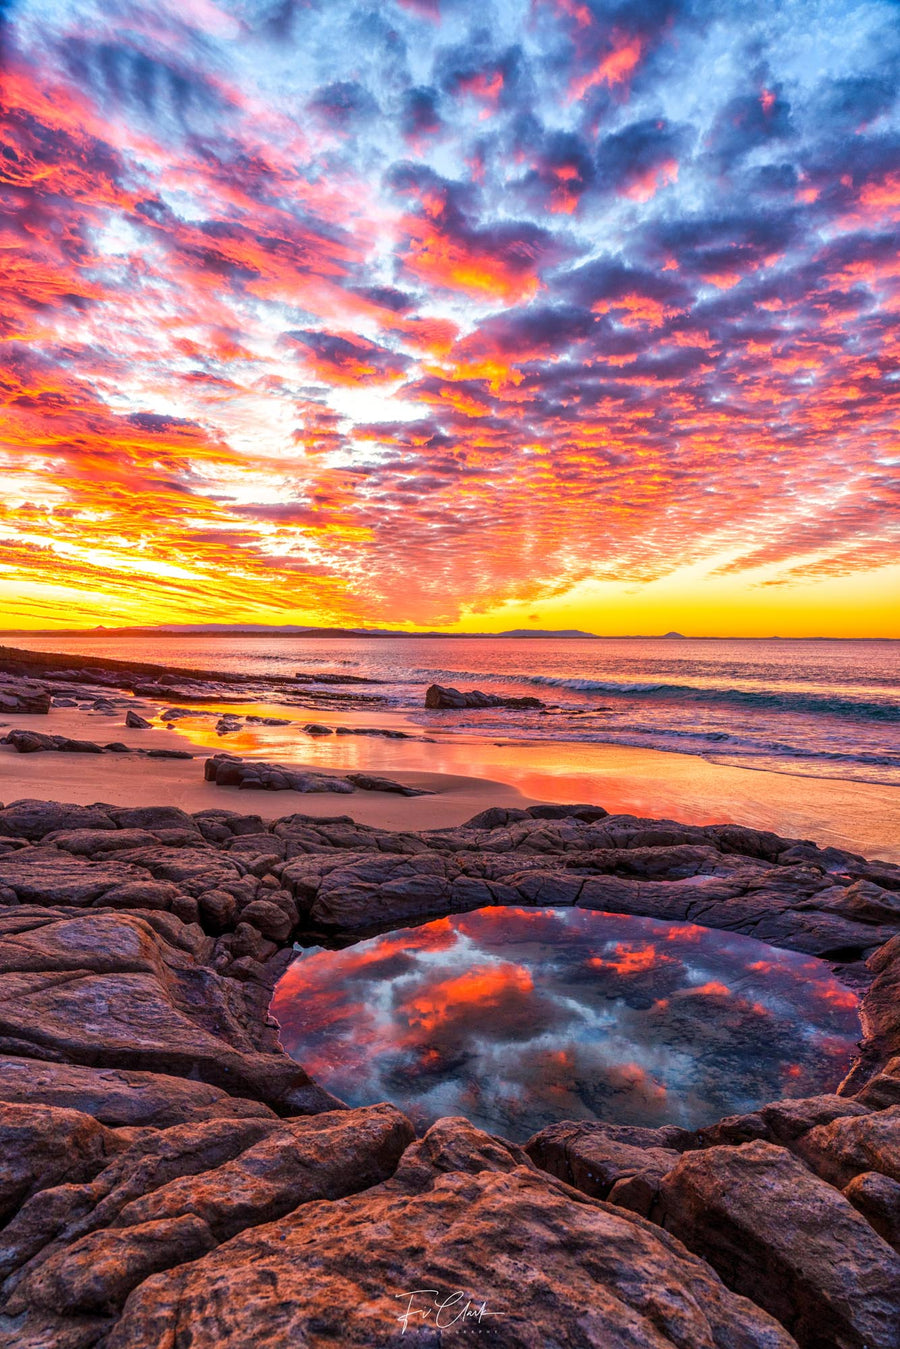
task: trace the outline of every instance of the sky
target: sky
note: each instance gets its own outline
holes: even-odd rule
[[[639,0],[384,0],[376,5],[334,0],[0,0],[0,343],[0,624],[36,628],[167,622],[283,622],[485,630],[575,626],[602,633],[900,636],[897,461],[900,418],[900,8],[894,0]]]

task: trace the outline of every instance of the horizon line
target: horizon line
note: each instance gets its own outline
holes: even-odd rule
[[[412,630],[408,629],[354,628],[291,624],[247,624],[198,625],[188,624],[129,625],[118,627],[95,626],[90,628],[0,628],[0,637],[107,637],[160,634],[171,636],[252,636],[267,632],[299,637],[416,638],[458,640],[462,639],[549,640],[598,640],[779,641],[900,641],[900,636],[860,636],[769,634],[762,636],[734,634],[635,633],[605,634],[573,629],[509,629],[498,631],[451,632],[433,629]]]

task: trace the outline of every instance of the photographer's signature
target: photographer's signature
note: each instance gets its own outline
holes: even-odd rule
[[[402,1333],[406,1332],[411,1323],[429,1323],[435,1327],[446,1328],[470,1322],[480,1323],[484,1318],[499,1314],[488,1310],[485,1302],[473,1299],[460,1289],[446,1295],[435,1289],[419,1289],[392,1295],[406,1303],[405,1308],[397,1318],[402,1326]]]

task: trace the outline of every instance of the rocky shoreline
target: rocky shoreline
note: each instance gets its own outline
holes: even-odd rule
[[[202,704],[213,702],[241,703],[271,701],[304,707],[317,706],[331,709],[362,708],[383,705],[385,700],[377,694],[363,690],[379,682],[362,677],[325,671],[316,674],[300,673],[290,676],[258,676],[222,671],[212,677],[208,671],[99,657],[75,656],[0,646],[0,713],[19,712],[33,714],[48,713],[53,705],[94,705],[99,698],[110,700],[110,689],[132,696],[123,698],[120,705],[129,706],[133,697],[153,700],[161,705],[172,703]],[[342,691],[334,685],[349,685],[353,691]],[[312,683],[323,687],[308,687]]]
[[[253,814],[19,801],[0,810],[0,904],[4,997],[0,1005],[1,1343],[21,1349],[212,1349],[217,1346],[502,1344],[695,1349],[898,1348],[900,1321],[900,867],[736,826],[692,827],[571,806],[488,811],[459,828],[412,834],[293,814],[269,824]],[[523,1146],[481,1133],[462,1119],[440,1120],[422,1140],[391,1104],[347,1110],[282,1052],[268,1003],[297,937],[347,943],[369,933],[490,904],[573,905],[706,924],[822,957],[861,992],[864,1040],[856,1066],[831,1095],[779,1102],[695,1132],[583,1122],[550,1126]],[[407,1294],[424,1288],[456,1300],[438,1311],[430,1294],[403,1322]]]

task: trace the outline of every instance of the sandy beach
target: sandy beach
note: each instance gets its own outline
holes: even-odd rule
[[[596,744],[507,742],[441,733],[439,717],[429,734],[400,715],[373,711],[316,712],[270,704],[223,704],[201,709],[167,729],[127,730],[124,707],[111,714],[55,707],[48,716],[16,714],[6,725],[100,742],[120,741],[135,749],[177,749],[195,752],[196,760],[158,760],[124,755],[22,754],[0,745],[0,801],[29,797],[85,804],[102,801],[118,805],[173,803],[188,811],[216,808],[248,810],[269,820],[296,811],[319,817],[344,813],[359,822],[394,829],[452,828],[489,806],[521,807],[541,801],[598,803],[610,811],[698,824],[737,822],[887,860],[900,861],[900,790],[894,787],[733,767],[689,755]],[[435,793],[412,799],[379,792],[359,792],[351,795],[245,792],[204,782],[202,762],[211,753],[223,752],[335,773],[368,770]],[[291,725],[280,727],[247,726],[222,737],[215,732],[217,715],[226,711],[247,715],[293,716]],[[308,736],[302,728],[308,722],[406,731],[409,740],[353,735]],[[161,710],[135,699],[134,706],[151,718]]]

